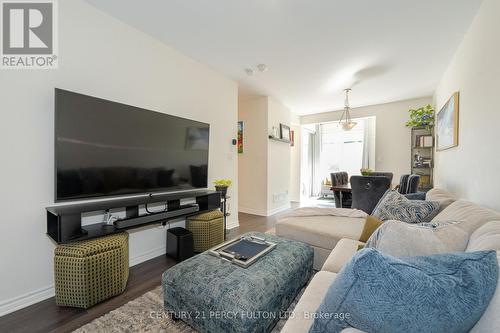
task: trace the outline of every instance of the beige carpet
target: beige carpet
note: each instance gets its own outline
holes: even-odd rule
[[[182,321],[175,321],[169,318],[167,314],[163,312],[163,296],[161,286],[139,297],[95,320],[83,326],[74,332],[81,333],[92,333],[137,332],[146,332],[179,333],[197,333],[194,329]],[[281,331],[287,319],[281,319],[276,325],[271,333],[277,333]],[[293,311],[298,300],[302,294],[305,288],[304,287],[289,308],[288,311]]]

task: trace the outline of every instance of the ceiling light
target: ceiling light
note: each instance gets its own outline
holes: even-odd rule
[[[348,89],[344,89],[346,97],[345,98],[345,103],[344,110],[341,117],[339,121],[339,125],[341,126],[343,130],[348,131],[355,127],[357,123],[352,121],[351,118],[350,113],[349,98],[349,94],[351,90],[350,88],[346,88]],[[345,121],[343,122],[344,117],[345,115]]]
[[[254,74],[254,70],[251,68],[246,68],[245,71],[248,76],[253,76]]]
[[[268,70],[268,69],[267,65],[263,64],[259,64],[258,63],[257,68],[260,72],[264,72]]]

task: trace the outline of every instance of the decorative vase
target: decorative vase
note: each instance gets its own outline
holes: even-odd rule
[[[221,193],[224,198],[227,194],[227,192],[228,186],[215,186],[216,191],[221,192]]]

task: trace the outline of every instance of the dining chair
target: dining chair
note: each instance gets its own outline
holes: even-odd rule
[[[343,192],[341,195],[340,191],[334,191],[335,205],[338,208],[351,208],[352,200],[352,196],[350,192]],[[331,178],[332,186],[339,185],[347,185],[349,182],[349,177],[347,172],[337,172],[335,173],[331,173]]]
[[[398,192],[404,195],[408,194],[417,193],[420,181],[420,175],[412,174],[405,174],[401,176],[399,185],[395,188],[399,191]]]
[[[375,207],[386,191],[390,189],[391,183],[390,177],[382,176],[371,176],[351,176],[350,181],[352,192],[352,208],[361,210],[369,214],[371,214]]]
[[[393,177],[393,173],[391,172],[372,172],[371,171],[370,176],[381,176],[389,178],[390,182],[391,183],[392,183]]]

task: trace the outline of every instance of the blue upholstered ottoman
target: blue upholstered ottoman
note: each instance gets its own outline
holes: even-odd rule
[[[251,233],[247,235],[256,235],[277,244],[276,248],[247,268],[243,268],[204,252],[176,265],[165,272],[162,280],[165,309],[189,324],[200,332],[238,332],[245,333],[270,331],[286,310],[301,289],[307,282],[312,274],[313,252],[311,247],[303,243],[261,233]]]

